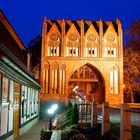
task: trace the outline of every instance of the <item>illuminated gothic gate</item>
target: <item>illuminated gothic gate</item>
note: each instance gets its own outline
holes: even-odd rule
[[[90,65],[89,64],[85,64],[87,65],[84,65],[75,71],[73,73],[70,78],[68,85],[69,88],[68,93],[68,98],[76,98],[76,94],[72,91],[73,88],[78,85],[79,86],[79,90],[83,91],[85,93],[86,99],[90,101],[94,100],[98,103],[101,103],[105,101],[105,96],[104,81],[102,77],[101,76],[100,72]]]

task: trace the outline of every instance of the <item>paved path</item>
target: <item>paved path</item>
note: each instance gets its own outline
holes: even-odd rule
[[[28,131],[26,131],[28,132],[23,135],[16,138],[15,140],[40,140],[40,132],[41,128],[45,128],[45,121],[40,121],[35,125]]]
[[[44,121],[39,121],[36,125],[31,128],[28,132],[21,136],[20,136],[14,140],[40,140],[40,132],[41,128],[45,128],[45,126],[46,122]],[[110,109],[110,114],[111,114],[110,118],[111,122],[116,123],[120,123],[120,110],[118,109]],[[140,126],[140,112],[136,113],[131,113],[131,121],[133,125],[135,125]],[[54,130],[52,135],[51,140],[61,140],[61,130]],[[101,118],[101,108],[98,113],[98,116],[99,114]]]
[[[40,121],[35,125],[28,131],[23,135],[16,138],[15,140],[40,140],[40,132],[42,128],[46,128],[45,127],[46,122],[44,121]],[[61,130],[54,130],[53,132],[50,140],[61,140]]]
[[[61,130],[54,130],[53,132],[50,140],[61,140]]]

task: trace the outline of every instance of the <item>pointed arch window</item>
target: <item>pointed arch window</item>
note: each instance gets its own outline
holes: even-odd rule
[[[104,39],[105,46],[104,50],[105,48],[104,53],[105,51],[105,57],[114,58],[116,58],[117,54],[116,48],[117,50],[117,46],[116,42],[117,44],[116,37],[110,34],[107,35],[106,35]]]
[[[60,38],[58,33],[57,32],[54,32],[50,33],[50,34],[48,38],[48,56],[59,56],[59,52],[60,42]]]
[[[76,57],[78,57],[78,53],[79,39],[78,34],[74,33],[70,33],[67,37],[66,40],[67,52],[67,56]]]
[[[118,80],[119,82],[118,77],[119,79],[118,73],[118,69],[115,65],[112,70],[110,72],[110,93],[113,94],[118,94]]]
[[[89,33],[86,37],[85,39],[86,49],[86,57],[97,57],[97,38],[93,33]]]
[[[112,46],[108,45],[106,46],[105,47],[105,57],[117,58],[116,57],[116,45]]]

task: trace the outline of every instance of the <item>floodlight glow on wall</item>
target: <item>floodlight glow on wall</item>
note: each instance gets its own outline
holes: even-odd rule
[[[49,109],[47,110],[48,114],[53,114],[54,112],[54,110],[53,109]]]
[[[52,119],[53,115],[57,109],[58,107],[58,105],[57,104],[53,104],[47,111],[50,116],[49,129],[50,130],[52,130]]]
[[[55,110],[57,110],[58,106],[57,104],[53,104],[50,109],[47,110],[48,114],[54,114]]]
[[[53,104],[51,108],[51,109],[55,111],[58,107],[58,105],[57,104]]]

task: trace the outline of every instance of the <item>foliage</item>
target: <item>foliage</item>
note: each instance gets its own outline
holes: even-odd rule
[[[74,124],[69,127],[71,130],[76,130],[80,128],[79,124]]]
[[[111,123],[110,124],[111,133],[118,137],[120,136],[120,128],[119,124]]]
[[[140,68],[139,63],[140,57],[138,53],[138,52],[135,51],[130,48],[124,51],[124,79],[125,89],[124,87],[125,98],[129,97],[130,96],[131,98],[131,96],[134,92],[139,90],[140,75],[139,72]],[[133,98],[131,100],[131,102],[133,102]]]
[[[45,129],[43,127],[40,132],[40,135],[43,136],[45,132]]]
[[[78,135],[74,135],[71,139],[72,140],[87,140],[83,134],[76,134]]]
[[[131,25],[129,29],[129,34],[132,36],[140,36],[140,19],[139,19],[135,21],[131,24]]]
[[[133,95],[136,91],[140,91],[140,73],[139,75],[140,69],[140,63],[139,65],[140,59],[140,20],[136,20],[138,21],[133,22],[128,31],[130,38],[127,42],[126,45],[127,50],[124,50],[124,82],[125,86],[124,91],[124,101],[127,102],[134,102],[134,95]]]
[[[32,56],[32,66],[34,67],[38,64],[40,63],[41,57],[41,47],[42,37],[40,36],[36,36],[35,38],[31,40],[28,44],[28,50],[31,52]]]
[[[71,125],[76,124],[78,124],[79,120],[79,111],[77,105],[78,104],[74,104],[74,106],[71,113]]]
[[[139,131],[140,133],[140,127],[138,126],[131,125],[133,126],[131,126],[132,130],[132,140],[139,140],[140,136]],[[116,124],[112,123],[110,125],[111,133],[118,137],[120,136],[120,124]]]
[[[78,125],[80,124],[74,124],[76,125],[72,125],[68,127],[67,127],[62,131],[61,135],[61,139],[64,140],[73,140],[71,139],[76,140],[80,139],[79,140],[83,139],[86,140],[90,140],[94,139],[101,140],[102,136],[101,138],[101,124],[99,124],[91,128],[83,128]]]
[[[45,131],[43,127],[41,130],[40,137],[41,135],[40,140],[50,140],[52,133],[52,131]]]
[[[71,139],[71,137],[75,136],[73,135],[78,135],[80,133],[79,130],[75,130],[70,129],[63,131],[62,131],[61,135],[61,139],[63,140],[67,140]]]
[[[69,110],[66,116],[67,120],[71,119],[71,115],[73,106],[70,100],[69,100],[68,104],[68,108]],[[70,124],[71,123],[67,124],[70,125]]]

